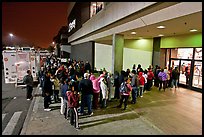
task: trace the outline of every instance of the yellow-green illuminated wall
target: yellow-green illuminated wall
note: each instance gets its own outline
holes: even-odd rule
[[[161,40],[161,47],[159,48],[174,48],[189,47],[202,47],[202,33],[194,33],[196,34],[182,35],[171,37],[162,37]]]

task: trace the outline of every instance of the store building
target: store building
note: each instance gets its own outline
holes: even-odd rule
[[[179,80],[179,84],[186,86],[186,83],[189,88],[201,91],[202,89],[202,2],[77,2],[72,4],[72,9],[68,17],[68,25],[69,29],[68,38],[68,42],[71,47],[71,52],[70,57],[77,60],[89,61],[93,67],[99,69],[104,68],[113,73],[116,71],[126,70],[127,68],[132,69],[133,64],[141,64],[143,68],[147,68],[151,63],[153,66],[157,65],[171,67],[178,66],[181,73]],[[190,78],[186,80],[182,71],[182,65],[186,67],[190,66]]]

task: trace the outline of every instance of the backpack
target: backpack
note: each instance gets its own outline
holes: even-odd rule
[[[122,82],[120,88],[119,89],[120,93],[126,93],[128,91],[127,86],[125,82]]]

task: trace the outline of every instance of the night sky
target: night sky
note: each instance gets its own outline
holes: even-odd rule
[[[69,2],[2,2],[2,42],[6,44],[12,44],[10,43],[19,44],[30,44],[30,43],[40,47],[46,48],[52,43],[53,37],[57,35],[60,28],[63,26],[67,25],[67,18],[68,14],[67,11],[69,4]],[[8,33],[13,33],[14,37],[13,36],[12,40]]]

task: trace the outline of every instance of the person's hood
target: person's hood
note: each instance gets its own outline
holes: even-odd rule
[[[95,80],[96,79],[94,75],[91,75],[90,78],[90,80]]]
[[[143,72],[139,72],[139,76],[142,76],[143,74]]]

